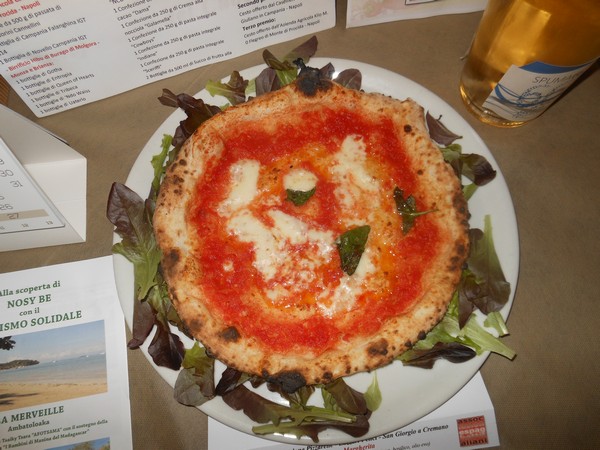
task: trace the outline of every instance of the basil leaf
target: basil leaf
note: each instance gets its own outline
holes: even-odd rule
[[[396,205],[397,212],[402,216],[402,231],[405,236],[414,226],[415,217],[436,211],[435,209],[424,211],[417,211],[416,201],[412,195],[405,198],[404,193],[400,188],[396,187],[393,194]]]
[[[365,225],[349,230],[342,234],[336,243],[341,261],[341,268],[346,274],[351,275],[355,272],[365,248],[371,226]]]
[[[292,202],[296,206],[302,206],[313,196],[316,191],[316,187],[308,191],[303,191],[288,189],[285,190],[287,195],[286,199]]]

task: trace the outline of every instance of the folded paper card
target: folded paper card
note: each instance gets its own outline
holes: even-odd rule
[[[0,251],[5,251],[84,242],[86,237],[86,198],[87,162],[85,158],[57,137],[24,117],[5,107],[0,104]]]

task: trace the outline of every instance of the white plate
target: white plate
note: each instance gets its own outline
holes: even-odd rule
[[[495,246],[505,275],[511,286],[510,300],[501,312],[506,320],[511,308],[517,281],[519,265],[518,231],[512,201],[504,178],[492,155],[482,140],[461,116],[436,95],[411,80],[384,69],[359,62],[330,58],[311,58],[309,65],[313,67],[321,67],[330,62],[335,66],[336,73],[344,69],[353,68],[360,70],[363,77],[362,88],[368,92],[379,92],[401,99],[409,97],[417,101],[436,118],[441,115],[444,125],[453,132],[463,136],[459,141],[465,153],[475,153],[485,156],[498,173],[494,181],[478,190],[469,202],[471,217],[471,226],[483,229],[483,217],[491,214]],[[429,370],[403,366],[398,362],[376,371],[383,398],[381,406],[370,418],[370,431],[360,439],[369,438],[401,428],[429,413],[448,400],[466,384],[486,360],[487,353],[459,365],[437,360],[433,369]],[[133,166],[126,184],[143,198],[147,196],[153,173],[150,161],[153,155],[159,153],[163,134],[172,134],[185,115],[181,110],[176,110],[159,128],[150,139]],[[114,261],[116,280],[120,299],[128,326],[132,325],[134,290],[132,265],[123,257],[115,254]],[[204,413],[240,431],[252,434],[251,428],[256,424],[248,419],[243,413],[232,410],[219,397],[199,407]],[[339,444],[357,440],[341,432],[331,430],[320,433],[320,444]],[[347,383],[363,392],[370,384],[373,375],[362,373],[347,378]],[[173,387],[177,377],[176,371],[156,366],[148,355],[146,343],[141,349],[155,369]],[[298,441],[295,437],[283,436],[265,436],[266,439],[297,444],[313,444],[307,437]],[[196,96],[210,103],[219,105],[226,102],[223,98],[213,98],[205,90]],[[240,72],[247,80],[258,75],[265,66],[261,65]],[[281,398],[263,390],[259,392],[272,400],[281,402]],[[191,341],[183,339],[187,349],[191,346]]]

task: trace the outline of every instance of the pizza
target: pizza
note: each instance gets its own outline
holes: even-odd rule
[[[468,212],[460,182],[428,134],[423,108],[411,99],[399,100],[384,95],[352,90],[324,78],[300,74],[296,81],[280,89],[224,110],[202,124],[181,148],[175,160],[168,167],[158,195],[153,223],[156,238],[162,253],[161,268],[172,303],[191,335],[204,345],[211,354],[228,366],[267,379],[290,393],[302,385],[328,383],[336,378],[385,366],[419,340],[442,319],[458,283],[468,252]],[[398,198],[409,199],[417,214],[410,217],[399,208]]]

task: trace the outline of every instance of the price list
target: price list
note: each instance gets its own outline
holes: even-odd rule
[[[2,139],[0,139],[0,234],[12,233],[64,227],[65,223],[54,206],[16,158]]]

